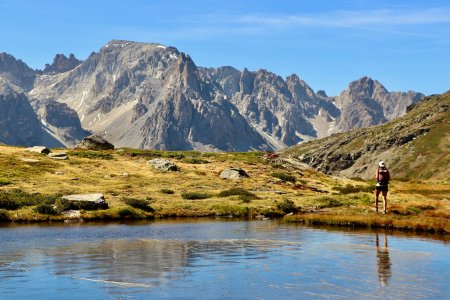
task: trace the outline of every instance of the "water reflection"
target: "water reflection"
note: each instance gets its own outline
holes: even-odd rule
[[[114,294],[121,291],[123,287],[144,288],[151,288],[164,285],[187,276],[195,269],[199,267],[205,268],[219,263],[238,264],[242,258],[249,259],[266,259],[269,253],[282,246],[293,247],[297,248],[300,244],[294,243],[265,240],[223,240],[193,241],[145,239],[139,240],[109,240],[98,243],[84,243],[72,245],[68,247],[58,247],[46,255],[52,258],[55,265],[52,269],[57,270],[55,276],[67,276],[74,279],[102,284],[107,288],[109,292]]]
[[[376,233],[376,239],[375,244],[376,248],[377,262],[379,282],[382,287],[389,285],[389,280],[392,274],[391,271],[391,264],[389,256],[388,239],[386,233],[384,235],[383,244],[384,245],[380,246],[380,240],[379,235],[380,234]]]

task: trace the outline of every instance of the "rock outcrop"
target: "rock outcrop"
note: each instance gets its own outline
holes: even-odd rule
[[[75,147],[79,149],[100,150],[114,150],[114,145],[110,143],[103,138],[99,136],[95,135],[91,135],[85,138]]]
[[[74,55],[75,54],[70,54],[68,59],[64,54],[57,54],[54,59],[52,63],[53,64],[46,64],[43,73],[61,73],[69,71],[80,65],[82,61],[77,59]]]
[[[156,158],[148,161],[148,165],[152,166],[154,169],[162,171],[179,171],[179,170],[178,166],[174,163],[168,160],[160,158]]]
[[[35,146],[24,149],[27,151],[43,154],[50,154],[51,150],[44,146]]]
[[[240,168],[228,168],[230,169],[226,169],[221,172],[220,177],[223,179],[240,179],[249,177],[249,176],[246,171]]]

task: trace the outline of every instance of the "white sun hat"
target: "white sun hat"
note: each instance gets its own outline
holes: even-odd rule
[[[384,161],[379,161],[379,167],[386,167],[386,165]]]

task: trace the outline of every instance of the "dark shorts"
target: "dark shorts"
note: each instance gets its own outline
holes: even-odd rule
[[[388,185],[383,185],[379,186],[376,186],[376,190],[379,191],[386,191],[387,193],[388,189]]]

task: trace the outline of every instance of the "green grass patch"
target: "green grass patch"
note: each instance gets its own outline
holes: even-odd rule
[[[175,191],[174,191],[170,189],[161,189],[160,192],[164,194],[175,194]]]
[[[122,202],[123,202],[128,205],[137,209],[144,210],[142,211],[149,212],[154,212],[155,210],[150,206],[151,200],[147,199],[143,199],[127,198],[122,198]]]
[[[113,155],[111,153],[107,153],[98,151],[86,150],[88,151],[71,151],[67,153],[69,154],[67,155],[81,158],[94,159],[111,160],[113,159]]]
[[[296,213],[298,210],[293,201],[288,199],[284,199],[283,201],[275,203],[277,208],[285,213]]]
[[[0,222],[5,222],[10,221],[10,217],[8,212],[4,209],[0,209]]]
[[[0,209],[15,210],[19,209],[25,206],[32,206],[44,203],[53,204],[61,195],[47,195],[36,193],[28,193],[21,190],[15,189],[17,190],[4,191],[0,191]]]
[[[296,177],[292,175],[282,172],[274,172],[270,174],[271,176],[282,180],[286,182],[296,183]]]
[[[348,185],[342,186],[336,186],[332,187],[332,190],[338,191],[341,194],[348,194],[364,192],[372,193],[374,190],[375,189],[374,186],[365,186],[346,184]]]
[[[43,203],[38,205],[37,205],[35,209],[38,213],[49,215],[57,215],[61,213],[54,204]]]
[[[214,211],[217,216],[231,216],[236,217],[247,218],[251,216],[252,212],[250,208],[246,206],[237,205],[231,204],[217,204],[212,206],[212,210]]]
[[[209,161],[201,158],[195,157],[187,157],[183,159],[183,162],[191,164],[206,164],[210,163]]]
[[[8,185],[12,183],[9,179],[4,178],[0,178],[0,186],[4,186]]]
[[[210,194],[197,192],[186,192],[181,194],[182,198],[188,200],[197,200],[210,198],[211,196]]]
[[[238,195],[238,196],[242,196],[251,197],[252,199],[256,199],[257,197],[255,194],[245,189],[241,188],[234,188],[226,190],[220,192],[218,195],[220,197],[226,197]]]

